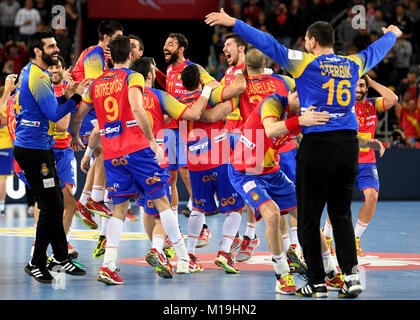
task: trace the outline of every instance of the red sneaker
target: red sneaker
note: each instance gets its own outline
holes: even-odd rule
[[[171,278],[174,276],[174,272],[172,266],[166,257],[166,256],[158,252],[156,249],[152,248],[153,249],[150,249],[146,256],[146,260],[151,266],[155,267],[155,269],[157,273],[160,277],[167,278]]]
[[[283,275],[282,276],[276,275],[277,279],[276,284],[275,291],[280,294],[293,295],[295,294],[296,290],[296,285],[295,287],[293,276],[289,273]]]
[[[190,260],[189,265],[189,269],[190,273],[200,272],[204,270],[204,269],[201,264],[197,263],[197,257],[194,255],[190,253],[189,254]]]
[[[107,267],[102,266],[99,270],[99,273],[97,277],[97,280],[111,285],[118,285],[123,284],[123,279],[119,277],[118,273],[119,269],[114,269],[116,270],[112,271]]]
[[[199,239],[196,245],[196,248],[199,248],[207,246],[211,237],[211,233],[207,226],[203,226],[199,236]]]
[[[225,272],[230,273],[238,274],[240,270],[233,265],[233,260],[231,254],[221,251],[219,251],[216,259],[215,260],[215,264],[225,270]]]
[[[329,288],[331,290],[339,290],[343,287],[344,283],[344,275],[340,272],[339,272],[334,276],[330,278],[327,274],[326,280],[326,284],[328,289]]]
[[[240,247],[242,242],[243,242],[244,239],[238,234],[237,234],[234,239],[231,246],[230,251],[230,253],[234,252],[236,250]]]
[[[75,216],[84,224],[89,228],[92,229],[96,229],[98,228],[98,224],[94,221],[92,215],[80,201],[78,199],[77,204],[75,211]]]
[[[68,251],[69,259],[77,259],[78,257],[78,250],[76,248],[72,247],[70,243],[68,243]]]
[[[103,202],[97,202],[89,198],[86,204],[86,208],[89,212],[93,214],[97,214],[102,216],[106,218],[108,218],[112,217],[112,213],[106,206]]]
[[[258,246],[259,246],[260,242],[259,238],[255,235],[255,237],[252,241],[248,236],[244,236],[244,238],[240,246],[240,248],[239,252],[235,258],[236,262],[243,262],[248,260],[252,257],[255,250]]]
[[[130,219],[132,221],[138,221],[138,217],[136,217],[133,213],[132,209],[130,208],[128,209],[127,218]]]

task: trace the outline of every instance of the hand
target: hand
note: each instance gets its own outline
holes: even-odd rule
[[[223,8],[222,9],[221,7],[220,12],[213,12],[207,15],[206,16],[205,23],[210,25],[211,26],[217,25],[217,24],[226,26],[227,27],[232,27],[236,24],[236,19],[226,14]]]
[[[150,145],[150,147],[155,154],[155,158],[158,163],[159,163],[163,160],[164,156],[164,152],[162,148],[155,142],[151,142]]]
[[[84,155],[81,161],[80,167],[81,169],[84,173],[88,174],[88,170],[90,165],[91,157],[91,156]]]
[[[385,35],[388,32],[393,32],[397,37],[398,38],[402,36],[402,32],[398,27],[394,25],[389,25],[391,26],[387,26],[389,27],[387,28],[382,27],[382,31]]]
[[[213,90],[222,85],[218,82],[219,81],[214,80],[210,82],[205,86],[207,86],[211,88]]]
[[[369,139],[367,145],[368,147],[374,150],[379,151],[379,156],[382,157],[385,151],[385,147],[383,145],[379,140],[375,139]]]
[[[365,74],[367,81],[366,85],[368,86],[366,87],[370,87],[372,79],[371,81],[371,79],[368,74]]]
[[[82,142],[79,136],[78,135],[76,136],[71,138],[70,142],[70,146],[72,150],[76,151],[80,151],[85,149],[86,148],[84,144]]]
[[[79,83],[76,89],[76,91],[75,93],[80,95],[81,97],[85,92],[85,90],[89,87],[93,80],[91,79],[84,79],[83,81]]]
[[[111,48],[107,47],[106,48],[104,51],[104,55],[107,60],[111,60],[111,56],[110,49]]]
[[[68,99],[75,94],[76,90],[77,87],[79,83],[76,82],[72,80],[68,82],[66,87],[65,90],[64,94],[67,99]]]
[[[71,73],[72,71],[72,67],[71,65],[68,69],[64,70],[63,75],[63,79],[68,83],[72,82],[73,80]]]
[[[302,126],[306,126],[323,125],[327,122],[329,121],[329,114],[326,112],[316,112],[312,111],[317,108],[313,106],[310,106],[305,112],[303,115],[299,117],[299,125]]]
[[[4,87],[4,91],[10,94],[11,93],[17,88],[18,84],[15,84],[15,81],[18,76],[17,74],[11,74],[7,76],[6,79]]]

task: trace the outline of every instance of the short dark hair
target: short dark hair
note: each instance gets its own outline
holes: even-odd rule
[[[188,91],[192,91],[197,89],[199,85],[201,77],[200,72],[197,65],[193,64],[189,64],[191,65],[186,66],[181,73],[181,76],[182,82],[184,86]]]
[[[238,34],[234,33],[228,33],[225,37],[226,40],[230,39],[234,39],[234,40],[238,46],[244,46],[245,48],[245,53],[248,49],[248,43],[241,37]]]
[[[364,75],[360,76],[360,79],[365,81],[366,86],[368,86],[368,82],[367,75],[366,74],[362,74]]]
[[[126,36],[119,36],[111,40],[111,41],[109,45],[111,56],[112,59],[114,64],[117,63],[122,63],[126,62],[132,50],[130,39]]]
[[[314,37],[321,47],[325,47],[332,48],[334,47],[335,39],[334,30],[330,23],[323,21],[317,21],[309,26],[307,30],[308,35],[309,39],[313,37]]]
[[[51,32],[37,32],[33,34],[28,38],[28,47],[31,60],[32,58],[33,60],[36,56],[34,51],[35,47],[43,51],[44,42],[41,40],[48,38],[54,38],[54,34]]]
[[[108,20],[110,21],[103,21],[99,24],[98,28],[98,32],[99,40],[104,40],[104,35],[112,36],[116,31],[123,31],[123,27],[119,22],[112,20]]]
[[[58,55],[57,58],[59,62],[60,62],[63,69],[67,68],[66,67],[64,59],[61,55]]]
[[[131,69],[143,75],[144,79],[146,79],[149,72],[152,72],[152,66],[151,68],[152,63],[154,66],[154,59],[150,57],[141,57],[143,58],[136,59],[133,63]]]
[[[144,51],[144,44],[140,37],[136,35],[131,34],[127,37],[129,37],[129,39],[134,39],[138,41],[139,43],[140,50]]]
[[[184,57],[188,49],[188,41],[186,37],[183,34],[179,33],[170,33],[168,37],[172,38],[177,39],[179,48],[180,47],[184,47]]]

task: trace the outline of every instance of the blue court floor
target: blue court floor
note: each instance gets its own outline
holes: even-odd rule
[[[61,285],[41,284],[26,275],[23,269],[28,261],[33,235],[33,218],[26,217],[26,205],[7,205],[5,216],[0,219],[0,300],[295,300],[302,299],[295,296],[283,296],[275,293],[275,280],[266,243],[264,239],[265,222],[260,222],[257,227],[257,233],[262,241],[257,254],[246,263],[237,264],[241,270],[239,275],[226,274],[213,263],[221,236],[224,217],[220,214],[207,217],[207,223],[212,233],[212,237],[209,246],[197,250],[198,257],[205,267],[204,272],[184,275],[177,275],[172,279],[159,278],[151,267],[144,262],[144,257],[149,248],[149,242],[144,232],[142,217],[137,206],[131,205],[139,221],[125,221],[123,238],[120,242],[119,259],[120,276],[125,280],[122,286],[108,286],[95,280],[102,261],[92,257],[98,231],[88,229],[78,220],[74,218],[70,243],[79,250],[79,261],[86,265],[87,275],[82,277],[66,276]],[[362,238],[362,248],[367,254],[359,260],[360,275],[365,289],[357,300],[420,300],[420,202],[392,202],[382,201],[378,203],[375,215]],[[352,206],[354,224],[362,203],[355,201]],[[186,231],[188,218],[180,213],[179,218],[181,229]],[[295,275],[296,287],[305,285],[304,280]],[[330,291],[328,300],[337,300],[337,292]],[[246,219],[242,220],[240,231],[242,235],[246,226]]]

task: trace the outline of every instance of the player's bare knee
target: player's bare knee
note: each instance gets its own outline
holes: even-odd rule
[[[367,188],[369,189],[364,190],[364,193],[365,201],[369,203],[376,203],[378,199],[378,191],[376,189],[372,188]]]

